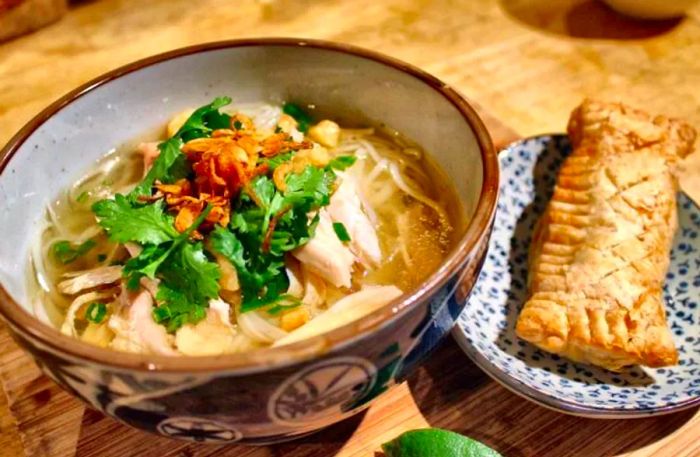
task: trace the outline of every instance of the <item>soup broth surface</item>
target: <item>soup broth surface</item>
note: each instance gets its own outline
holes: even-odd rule
[[[160,142],[135,142],[110,153],[47,207],[45,224],[31,254],[36,304],[63,333],[102,347],[131,352],[197,356],[240,352],[268,346],[287,344],[336,328],[367,314],[419,286],[445,259],[464,216],[447,178],[419,147],[389,129],[346,129],[329,120],[313,122],[299,106],[244,105],[211,108],[196,124],[199,109],[174,116]],[[165,167],[168,154],[175,158]]]

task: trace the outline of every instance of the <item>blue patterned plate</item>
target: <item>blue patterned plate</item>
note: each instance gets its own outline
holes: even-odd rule
[[[542,405],[562,412],[591,417],[619,418],[658,415],[700,405],[700,239],[700,209],[685,195],[679,194],[679,229],[675,239],[665,291],[668,318],[680,356],[679,365],[670,368],[654,369],[635,367],[623,373],[614,373],[592,366],[574,363],[564,358],[544,352],[516,337],[514,329],[519,311],[526,298],[527,258],[533,227],[550,197],[558,168],[571,149],[566,135],[534,137],[515,143],[500,154],[501,180],[499,202],[487,258],[467,306],[459,318],[453,332],[454,337],[474,362],[496,380],[514,392]]]

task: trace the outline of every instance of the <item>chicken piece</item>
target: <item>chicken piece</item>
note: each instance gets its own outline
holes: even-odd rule
[[[153,320],[152,313],[154,306],[153,299],[150,293],[144,289],[134,294],[124,290],[121,297],[122,305],[122,311],[126,314],[125,318],[118,314],[113,314],[108,323],[109,328],[116,334],[109,347],[116,350],[139,353],[152,353],[164,355],[178,355],[172,347],[172,336],[167,334],[166,328],[158,324]]]
[[[131,258],[137,257],[142,251],[144,249],[138,243],[132,242],[127,242],[123,244]]]
[[[403,291],[392,285],[387,286],[365,286],[362,290],[346,296],[334,304],[324,313],[320,314],[304,325],[291,332],[286,337],[276,340],[273,346],[278,346],[292,343],[324,333],[359,319],[382,307],[401,295]]]
[[[327,288],[324,280],[306,267],[302,267],[302,272],[304,283],[304,293],[300,300],[305,304],[313,307],[317,307],[325,303]]]
[[[160,155],[160,151],[158,148],[158,142],[145,142],[139,144],[137,148],[138,151],[143,154],[144,166],[144,176],[147,174],[156,159]]]
[[[321,144],[321,145],[332,148],[338,145],[340,134],[340,128],[338,124],[329,120],[322,120],[317,124],[309,128],[308,133],[309,137]]]
[[[287,294],[300,299],[304,296],[304,286],[302,282],[302,272],[298,261],[289,255],[285,260],[285,270],[290,284],[287,290]]]
[[[58,285],[59,291],[64,294],[72,295],[84,290],[91,289],[96,287],[114,283],[120,280],[122,275],[122,266],[103,266],[82,272],[78,275],[62,281]]]
[[[277,127],[283,132],[288,133],[293,140],[294,141],[299,142],[303,141],[304,137],[303,133],[299,131],[297,127],[298,123],[294,118],[286,114],[281,114],[277,123]]]
[[[382,255],[377,234],[374,227],[363,208],[356,183],[353,177],[346,173],[338,173],[341,180],[341,184],[332,196],[327,210],[332,220],[343,224],[350,236],[350,248],[367,265],[379,265]]]
[[[235,268],[230,261],[220,254],[214,253],[215,260],[219,266],[221,273],[219,284],[222,290],[233,292],[238,291],[240,288],[237,272]]]
[[[331,219],[327,211],[323,210],[319,213],[320,219],[314,236],[309,242],[291,252],[297,259],[308,268],[336,287],[350,287],[352,279],[352,270],[355,258],[351,251],[339,240],[333,228]]]
[[[231,309],[228,304],[221,300],[211,300],[207,312],[207,317],[196,324],[185,324],[176,332],[175,343],[178,350],[185,355],[196,356],[217,355],[235,352],[239,344],[238,339],[238,333],[230,322],[229,314]]]

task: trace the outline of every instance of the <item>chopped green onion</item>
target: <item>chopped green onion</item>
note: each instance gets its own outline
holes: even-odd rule
[[[76,198],[76,201],[79,203],[83,203],[88,200],[89,195],[90,194],[86,191],[82,191]]]
[[[343,242],[350,242],[351,238],[346,228],[342,223],[338,222],[334,222],[333,224],[333,228],[335,232],[339,239]]]
[[[281,294],[274,305],[267,309],[268,314],[274,316],[280,313],[280,312],[295,308],[303,304],[302,303],[301,300],[289,294]]]
[[[86,311],[86,318],[87,320],[96,324],[100,324],[104,319],[106,315],[107,309],[105,304],[100,302],[92,302],[88,307]]]
[[[94,247],[96,246],[96,241],[90,239],[76,246],[75,246],[66,240],[55,242],[51,247],[54,257],[61,263],[65,265],[71,263],[81,256],[85,254]]]
[[[353,165],[356,161],[356,156],[352,155],[344,155],[333,158],[329,163],[327,167],[338,170],[344,170],[348,168]]]

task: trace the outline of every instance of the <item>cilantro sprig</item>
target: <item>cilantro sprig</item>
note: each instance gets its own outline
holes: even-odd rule
[[[117,194],[113,200],[100,200],[91,207],[98,219],[98,223],[105,229],[111,241],[119,243],[125,243],[131,241],[140,243],[157,245],[170,240],[179,235],[174,226],[174,220],[172,216],[166,214],[163,209],[163,202],[159,201],[145,206],[133,206],[125,196]]]
[[[130,192],[129,197],[132,202],[137,202],[139,197],[150,195],[152,187],[156,180],[167,183],[174,182],[181,178],[186,177],[189,173],[189,168],[185,155],[181,153],[180,149],[184,143],[193,139],[209,136],[216,129],[228,128],[230,124],[230,115],[220,112],[220,108],[231,103],[231,97],[217,97],[209,104],[196,109],[192,114],[172,137],[158,145],[160,153],[141,183]]]
[[[84,255],[96,246],[97,243],[91,238],[80,244],[75,245],[66,240],[58,241],[51,246],[51,250],[55,259],[59,262],[65,265],[72,263],[80,257]]]
[[[123,270],[128,289],[138,289],[142,277],[161,280],[156,296],[159,306],[153,310],[154,320],[165,325],[169,331],[174,331],[187,322],[195,323],[204,318],[208,300],[218,297],[220,272],[218,265],[207,257],[201,242],[193,243],[189,242],[190,235],[205,219],[212,207],[208,206],[187,230],[168,241],[157,245],[146,245],[139,255],[127,261]]]
[[[92,210],[111,241],[119,243],[136,242],[142,247],[141,253],[125,262],[123,273],[128,289],[139,288],[140,279],[146,277],[160,281],[156,299],[160,305],[154,310],[154,319],[173,331],[188,322],[195,323],[203,318],[209,300],[218,296],[220,271],[217,264],[209,260],[201,243],[192,243],[189,239],[192,232],[203,222],[210,210],[206,208],[191,227],[181,234],[175,230],[173,217],[165,213],[162,202],[149,202],[143,197],[150,197],[154,183],[158,181],[169,183],[191,175],[191,169],[185,155],[181,151],[182,144],[192,139],[209,136],[214,130],[230,127],[230,116],[219,109],[231,102],[229,97],[218,97],[209,104],[195,110],[173,137],[157,145],[160,153],[142,181],[127,195],[118,194],[112,199],[100,200],[92,205]],[[70,246],[59,246],[61,254],[68,262],[93,246],[74,247],[69,253]]]
[[[228,228],[219,227],[211,235],[211,248],[226,258],[236,267],[242,291],[241,313],[276,304],[285,300],[289,282],[284,270],[284,254],[309,242],[319,220],[317,215],[310,219],[309,215],[328,204],[336,176],[332,170],[307,166],[302,172],[289,174],[286,178],[286,188],[284,192],[277,190],[269,177],[261,176],[253,181],[246,194],[241,197],[241,202]]]
[[[278,190],[269,174],[255,177],[232,202],[231,220],[228,227],[217,226],[209,235],[206,243],[191,241],[190,236],[206,218],[211,208],[207,207],[184,233],[178,233],[174,226],[174,218],[166,212],[162,201],[149,201],[155,182],[170,183],[182,178],[192,178],[192,170],[181,148],[186,141],[211,135],[214,130],[230,127],[231,117],[219,110],[232,100],[227,97],[220,97],[195,111],[172,137],[158,145],[160,153],[144,178],[130,193],[94,203],[92,209],[111,241],[118,243],[134,242],[141,246],[140,254],[124,262],[123,274],[127,287],[133,289],[139,288],[142,278],[158,279],[159,283],[156,298],[158,305],[153,312],[154,320],[173,332],[186,323],[195,323],[205,317],[209,300],[218,297],[221,270],[208,251],[219,253],[235,267],[241,287],[242,298],[241,313],[262,308],[274,314],[299,305],[299,301],[288,295],[289,281],[285,273],[284,255],[305,244],[312,238],[319,220],[318,210],[329,204],[336,179],[335,170],[345,170],[355,162],[354,156],[337,156],[324,168],[308,166],[300,172],[287,174],[285,191]],[[312,121],[311,117],[296,105],[286,104],[283,111],[297,119],[300,130],[305,131]],[[272,170],[293,157],[291,152],[260,160]],[[341,240],[350,241],[346,229],[333,226]],[[96,304],[90,314],[97,319],[102,311]]]

